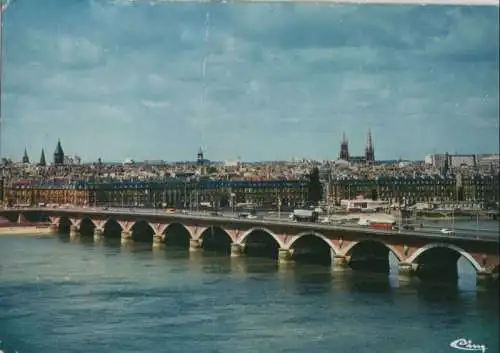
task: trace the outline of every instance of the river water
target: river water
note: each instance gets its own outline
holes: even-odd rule
[[[489,352],[499,352],[498,334],[499,330],[498,301],[494,293],[477,289],[470,265],[460,262],[461,276],[458,285],[432,285],[417,281],[408,283],[399,280],[394,272],[390,276],[353,273],[332,273],[329,268],[309,265],[279,266],[272,260],[249,258],[233,258],[155,248],[145,244],[122,246],[118,243],[94,243],[92,239],[71,241],[67,238],[0,236],[0,337],[5,352],[33,353],[114,352],[222,353],[327,352],[352,353],[396,352],[451,353],[460,351],[450,347],[450,342],[462,337],[487,346]]]

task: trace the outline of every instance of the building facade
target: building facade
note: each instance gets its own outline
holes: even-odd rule
[[[411,203],[422,202],[445,203],[464,203],[494,204],[499,202],[499,175],[482,175],[468,176],[456,175],[447,177],[437,176],[407,177],[383,177],[354,179],[350,178],[339,178],[331,180],[331,184],[328,189],[330,193],[329,198],[337,202],[344,199],[352,199],[361,195],[367,198],[398,203],[405,201]]]
[[[195,180],[170,178],[166,180],[156,181],[124,181],[92,183],[80,181],[63,181],[37,182],[26,180],[17,181],[4,188],[4,198],[8,204],[13,205],[65,204],[110,207],[180,208],[237,208],[243,205],[251,205],[256,208],[272,209],[280,207],[286,209],[300,206],[307,200],[308,194],[307,181],[293,180],[257,181],[196,180]]]
[[[89,203],[89,190],[85,183],[76,181],[77,182],[61,181],[58,180],[52,181],[39,182],[27,180],[20,180],[5,185],[3,190],[4,196],[4,203],[11,206],[19,205],[28,206],[34,206],[42,204],[52,204],[63,205],[68,204],[81,205],[85,205]]]
[[[279,203],[283,208],[293,208],[307,200],[307,181],[287,181],[283,180],[269,181],[237,181],[215,180],[192,180],[172,179],[167,181],[155,182],[123,182],[105,183],[89,185],[90,203],[101,206],[116,207],[148,207],[196,208],[204,207],[213,209],[236,207],[240,205],[252,205],[258,208],[277,208]]]
[[[170,178],[156,181],[124,181],[102,182],[71,181],[60,179],[45,181],[21,180],[5,183],[2,189],[3,203],[12,205],[65,204],[110,207],[187,208],[236,208],[248,205],[257,208],[271,210],[300,208],[308,199],[308,180],[270,180],[264,181],[232,180],[190,179]],[[339,204],[341,200],[352,200],[359,196],[369,199],[399,203],[407,202],[411,204],[421,202],[439,204],[469,203],[493,208],[499,201],[499,175],[457,175],[449,176],[386,177],[382,176],[371,178],[332,178],[324,184],[324,199],[331,203]]]

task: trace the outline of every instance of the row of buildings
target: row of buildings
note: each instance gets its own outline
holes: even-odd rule
[[[21,180],[4,184],[0,192],[0,199],[5,204],[15,205],[64,204],[117,207],[162,207],[185,208],[205,206],[217,208],[236,207],[247,205],[265,209],[275,209],[279,207],[286,209],[299,207],[308,201],[308,182],[306,178],[295,180],[214,180],[206,178],[164,178],[160,180],[140,181],[112,181],[92,182],[61,179],[53,179],[49,181]],[[457,175],[446,177],[438,176],[357,178],[339,177],[324,181],[324,201],[330,204],[340,204],[341,200],[354,199],[362,195],[368,199],[387,201],[395,204],[424,202],[437,204],[464,203],[480,205],[484,207],[495,207],[499,200],[499,175],[485,175],[467,176]]]
[[[327,161],[340,167],[375,168],[385,165],[411,165],[424,168],[445,175],[453,170],[462,170],[472,169],[477,171],[486,170],[498,170],[500,166],[500,156],[496,154],[451,154],[447,153],[426,155],[422,161],[383,161],[375,159],[375,149],[372,135],[370,130],[368,130],[364,154],[355,156],[351,155],[348,140],[344,132],[342,136],[339,155],[337,161]],[[58,140],[53,156],[52,163],[47,162],[44,149],[42,149],[39,161],[35,162],[30,159],[25,148],[21,163],[4,160],[2,164],[7,164],[15,169],[29,168],[30,166],[52,168],[56,170],[67,169],[84,169],[90,165],[99,165],[104,168],[109,167],[114,167],[118,164],[125,165],[167,167],[171,169],[177,165],[192,165],[198,168],[217,171],[222,167],[229,167],[228,163],[212,162],[204,158],[202,148],[198,151],[195,161],[178,162],[168,163],[164,161],[145,161],[141,163],[128,159],[121,163],[112,163],[105,166],[99,158],[98,163],[82,164],[79,156],[72,157],[65,155],[60,140]],[[287,162],[283,161],[275,163],[294,165],[300,164],[300,161]],[[231,163],[234,168],[242,165],[241,161]],[[267,162],[257,163],[262,164]]]

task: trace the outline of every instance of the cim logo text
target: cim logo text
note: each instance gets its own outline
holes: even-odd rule
[[[461,350],[468,351],[478,351],[484,353],[486,352],[487,348],[484,344],[475,344],[470,340],[464,338],[460,338],[455,340],[450,343],[450,347]]]

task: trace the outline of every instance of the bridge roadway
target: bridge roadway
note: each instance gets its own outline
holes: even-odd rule
[[[273,217],[268,216],[256,219],[238,218],[236,214],[229,212],[220,213],[220,215],[211,215],[210,212],[198,211],[180,212],[178,211],[169,213],[164,210],[137,208],[107,208],[93,207],[89,208],[77,207],[71,207],[69,208],[27,208],[24,210],[37,211],[55,211],[59,212],[106,215],[125,215],[160,216],[166,219],[172,218],[210,220],[222,222],[230,220],[235,223],[255,224],[256,226],[271,225],[277,225],[296,226],[302,229],[323,230],[358,231],[366,234],[381,235],[388,235],[395,234],[413,236],[431,239],[461,239],[468,240],[472,239],[479,241],[493,243],[499,243],[499,231],[481,229],[475,230],[454,228],[455,234],[445,234],[441,233],[433,226],[421,228],[416,227],[414,231],[405,229],[395,230],[374,229],[353,224],[349,225],[345,224],[341,225],[306,222],[297,223],[288,218],[288,213],[284,213],[284,217],[278,218],[277,216]]]

